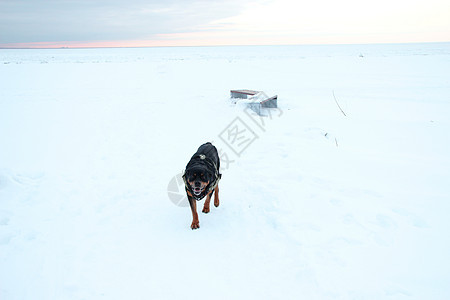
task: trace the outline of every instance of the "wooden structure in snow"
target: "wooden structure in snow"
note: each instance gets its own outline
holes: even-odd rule
[[[277,95],[270,97],[268,97],[265,93],[261,91],[247,90],[230,90],[231,98],[248,99],[245,101],[249,107],[259,115],[262,115],[262,108],[277,108]]]
[[[231,98],[238,98],[247,99],[249,95],[250,96],[253,96],[260,92],[259,91],[247,90],[232,90],[230,91],[231,95]]]

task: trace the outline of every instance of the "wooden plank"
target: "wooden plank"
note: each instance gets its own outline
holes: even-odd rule
[[[247,96],[251,96],[255,95],[259,93],[259,91],[247,90],[231,90],[231,96],[234,98],[247,98]]]
[[[264,99],[267,95],[264,92],[251,90],[230,90],[231,98],[247,99],[251,96],[254,96],[248,104],[249,107],[253,110],[259,115],[261,115],[261,108],[277,108],[277,95]]]
[[[261,101],[261,106],[267,108],[277,108],[277,95],[274,96],[269,98],[263,101]]]

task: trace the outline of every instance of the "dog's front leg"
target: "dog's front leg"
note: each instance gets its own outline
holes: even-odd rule
[[[197,229],[200,227],[199,224],[199,220],[196,207],[196,200],[192,197],[188,195],[188,198],[192,213],[193,219],[192,223],[191,224],[191,229]]]
[[[209,213],[210,211],[210,202],[212,195],[213,192],[212,192],[208,194],[206,198],[202,212],[205,213]]]
[[[218,185],[217,185],[214,190],[214,204],[217,208],[218,207],[220,203],[219,198],[219,189]]]

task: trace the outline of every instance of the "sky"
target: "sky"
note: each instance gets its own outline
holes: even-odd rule
[[[450,0],[379,0],[375,1],[357,0],[262,0],[258,1],[246,0],[0,0],[0,48],[49,48],[72,47],[113,47],[255,45],[324,44],[395,43],[420,42],[450,42]]]

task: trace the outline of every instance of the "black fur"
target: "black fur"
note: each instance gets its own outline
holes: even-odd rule
[[[205,197],[210,186],[217,178],[219,175],[220,161],[218,153],[216,147],[209,142],[207,142],[199,147],[197,151],[191,158],[185,169],[185,176],[187,181],[196,183],[201,182],[209,182],[208,186],[207,186],[202,194],[198,196],[194,196],[196,200],[200,200]],[[188,190],[193,194],[191,190],[187,187]],[[201,158],[203,154],[204,159]]]
[[[218,152],[215,146],[208,142],[200,146],[195,154],[191,158],[186,167],[183,177],[185,184],[186,191],[190,206],[193,218],[191,229],[199,229],[199,220],[196,205],[196,200],[200,200],[206,196],[207,196],[202,212],[207,213],[210,211],[210,201],[214,192],[214,206],[219,207],[219,193],[218,182],[222,175],[219,173],[220,163]]]

